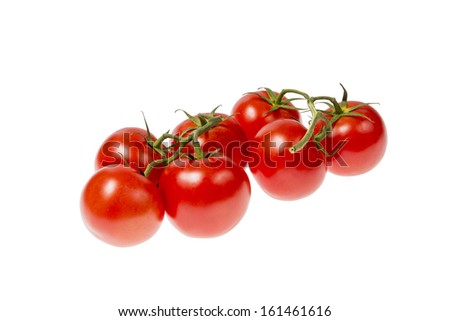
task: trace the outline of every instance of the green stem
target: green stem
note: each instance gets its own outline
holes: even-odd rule
[[[315,140],[318,144],[319,143],[332,131],[332,126],[340,117],[340,115],[338,113],[331,118],[331,120],[328,119],[322,115],[323,119],[325,120],[326,126],[322,131],[315,136]]]
[[[318,100],[326,100],[330,101],[333,106],[335,115],[336,114],[340,114],[344,113],[343,109],[337,101],[336,98],[328,96],[316,96],[318,97],[313,97],[310,99],[314,102]]]
[[[163,135],[153,142],[148,142],[148,143],[152,149],[158,153],[164,161],[167,159],[167,155],[166,154],[161,148],[163,141],[170,138],[170,139],[174,139],[178,140],[179,138],[178,136],[171,134],[167,132],[168,133],[164,133]],[[147,172],[147,167],[146,170]]]
[[[194,147],[195,158],[198,159],[204,158],[203,157],[203,153],[198,140],[198,133],[194,131],[192,138],[192,143]]]
[[[332,129],[332,124],[336,122],[344,113],[344,111],[338,102],[334,97],[326,96],[317,96],[308,98],[308,106],[310,110],[312,115],[312,119],[309,127],[307,131],[300,141],[296,144],[290,148],[290,152],[294,153],[302,149],[308,142],[314,134],[314,130],[317,123],[321,118],[325,122],[326,126],[320,133],[315,136],[315,142],[320,143],[328,134]],[[321,111],[316,110],[314,103],[319,100],[327,100],[332,103],[333,109],[333,116],[330,121],[323,115]]]
[[[179,140],[179,138],[177,135],[171,134],[167,132],[168,133],[165,133],[160,137],[156,140],[154,141],[153,146],[156,149],[161,149],[161,146],[164,140],[169,139],[174,139]]]
[[[158,165],[166,163],[164,159],[159,159],[161,160],[156,160],[148,164],[144,172],[144,176],[147,177],[149,176],[151,171],[154,167]]]
[[[308,100],[310,97],[309,95],[305,93],[295,89],[282,89],[274,103],[275,103],[276,106],[281,105],[283,97],[287,94],[289,93],[293,93],[301,96]]]
[[[319,120],[325,118],[322,114],[321,112],[318,112],[314,105],[313,97],[312,99],[308,99],[308,106],[312,114],[312,119],[309,127],[307,131],[300,141],[290,148],[289,150],[292,154],[300,150],[306,145],[313,135],[315,126]]]

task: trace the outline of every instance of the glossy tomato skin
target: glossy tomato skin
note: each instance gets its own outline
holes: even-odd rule
[[[252,140],[261,128],[267,124],[279,119],[293,119],[300,120],[300,114],[298,110],[283,109],[281,108],[272,112],[268,112],[272,109],[272,105],[257,95],[260,95],[267,98],[269,97],[266,91],[258,91],[255,93],[248,93],[241,97],[235,104],[231,113],[244,130],[248,139]],[[294,107],[290,102],[288,105]]]
[[[192,237],[215,237],[228,232],[243,218],[248,206],[251,192],[249,179],[244,169],[227,158],[214,156],[206,159],[194,160],[183,157],[168,165],[162,173],[160,181],[160,187],[166,207],[168,218],[177,229],[186,235]]]
[[[99,149],[96,156],[95,163],[95,169],[97,170],[103,167],[110,166],[114,166],[131,167],[144,172],[148,164],[154,160],[161,159],[161,156],[148,145],[146,139],[148,135],[145,129],[134,127],[127,127],[116,131],[106,138]],[[162,166],[158,166],[153,168],[149,176],[150,181],[157,182],[162,171]],[[155,136],[151,133],[151,140],[156,140]],[[126,160],[124,165],[124,159]]]
[[[127,167],[104,167],[96,172],[87,183],[82,192],[80,206],[83,220],[89,231],[101,240],[109,244],[122,247],[131,246],[144,242],[154,235],[159,228],[164,216],[164,207],[162,198],[159,191],[153,183],[134,169]]]
[[[214,116],[220,116],[225,120],[198,137],[198,140],[203,153],[212,152],[219,149],[219,154],[227,157],[240,166],[246,166],[245,146],[246,136],[244,131],[234,118],[222,113],[215,113]],[[186,119],[175,127],[172,132],[175,135],[179,136],[187,130],[195,128],[194,122],[190,119]],[[189,143],[182,152],[193,155],[194,155],[194,148],[192,143]],[[186,137],[192,132],[186,132],[184,136]]]
[[[307,130],[302,124],[295,120],[285,119],[281,119],[266,125],[258,132],[255,138],[257,143],[255,149],[252,149],[253,160],[249,164],[250,169],[256,181],[267,194],[274,198],[282,200],[295,200],[308,196],[318,189],[324,180],[327,171],[326,167],[325,156],[322,152],[318,150],[314,142],[310,141],[303,149],[293,154],[288,149],[301,140]]]
[[[362,174],[367,172],[374,168],[381,160],[384,156],[387,145],[387,131],[383,119],[375,109],[368,104],[354,110],[354,113],[362,114],[368,118],[353,116],[343,116],[334,123],[331,133],[326,137],[324,145],[329,153],[339,150],[336,154],[328,158],[328,170],[336,175],[349,176]],[[355,101],[347,101],[347,108],[351,108],[362,104],[361,102]]]

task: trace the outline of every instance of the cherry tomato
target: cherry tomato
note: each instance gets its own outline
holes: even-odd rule
[[[332,131],[325,139],[323,144],[328,153],[332,155],[327,161],[329,166],[328,170],[334,174],[346,176],[363,174],[371,170],[380,162],[384,155],[387,145],[387,131],[383,120],[378,112],[372,107],[357,101],[347,101],[343,106],[344,113],[351,108],[359,105],[363,105],[352,111],[352,113],[360,114],[366,116],[341,116],[332,126]]]
[[[160,187],[166,207],[166,211],[169,219],[178,230],[191,237],[213,237],[221,235],[231,230],[243,218],[248,206],[251,192],[249,179],[244,169],[225,157],[214,156],[198,160],[192,160],[186,157],[182,157],[168,165],[164,170],[160,179]]]
[[[279,119],[293,119],[300,120],[300,114],[298,110],[281,108],[270,112],[274,105],[260,97],[270,98],[267,91],[258,91],[255,93],[250,93],[246,94],[237,101],[234,106],[231,113],[246,133],[248,139],[253,139],[260,129],[267,124]],[[294,107],[289,101],[286,105]],[[274,94],[278,96],[278,93]]]
[[[286,200],[293,200],[302,198],[309,195],[318,189],[322,183],[326,175],[326,165],[324,153],[320,152],[313,141],[309,141],[304,148],[297,152],[291,153],[288,149],[301,140],[307,130],[302,124],[295,120],[289,119],[280,119],[266,125],[258,132],[255,138],[257,145],[251,152],[253,159],[249,164],[250,169],[254,176],[256,181],[267,194],[277,199]]]
[[[128,127],[118,130],[105,139],[97,153],[95,161],[95,169],[97,170],[103,167],[120,165],[133,168],[144,172],[148,164],[154,160],[161,159],[161,156],[148,145],[146,140],[148,135],[147,131],[141,128],[131,127]],[[158,166],[153,168],[150,174],[149,179],[156,183],[162,171],[162,166]],[[151,134],[151,140],[156,140],[155,136]]]
[[[212,152],[219,150],[218,155],[223,155],[229,158],[239,166],[246,166],[245,148],[246,136],[244,131],[234,118],[222,113],[214,113],[214,116],[221,116],[224,120],[217,125],[198,137],[198,141],[203,152],[204,153]],[[173,129],[172,133],[178,136],[184,133],[183,137],[187,137],[190,133],[189,129],[192,129],[196,127],[195,123],[190,119],[186,119]],[[194,148],[192,143],[190,143],[183,149],[183,153],[194,154]],[[198,115],[194,118],[199,119]],[[170,144],[174,144],[173,140]]]
[[[154,235],[159,228],[164,216],[164,207],[161,195],[155,184],[135,170],[129,167],[104,167],[96,172],[87,183],[82,192],[80,205],[83,220],[89,231],[101,240],[114,246],[132,246],[145,241]]]

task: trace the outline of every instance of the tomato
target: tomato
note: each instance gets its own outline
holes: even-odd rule
[[[154,235],[159,228],[164,216],[164,207],[162,198],[155,184],[135,170],[129,167],[104,167],[96,172],[87,183],[82,192],[80,205],[83,220],[89,231],[102,241],[117,246],[132,246],[145,241]]]
[[[95,161],[95,169],[97,170],[106,166],[116,166],[121,165],[126,167],[130,167],[144,172],[148,164],[154,160],[161,159],[161,155],[152,149],[147,143],[147,139],[148,135],[147,131],[141,128],[131,127],[127,127],[118,130],[105,139],[97,153]],[[149,176],[150,181],[151,180],[156,183],[162,171],[162,166],[158,166],[153,168]],[[149,134],[152,141],[156,140],[156,138],[153,134]],[[124,165],[124,159],[126,160]]]
[[[251,191],[249,179],[244,169],[225,157],[213,156],[198,160],[182,157],[168,165],[164,170],[160,179],[160,186],[169,219],[176,228],[186,235],[193,237],[213,237],[221,235],[231,230],[243,217],[248,207]]]
[[[229,158],[239,166],[246,166],[245,148],[246,136],[244,131],[234,118],[222,113],[214,113],[214,117],[221,116],[224,120],[198,137],[198,141],[203,152],[204,153],[212,152],[218,150],[220,152],[216,155],[223,155]],[[187,137],[192,132],[188,130],[190,129],[196,128],[196,124],[190,119],[186,119],[175,127],[172,132],[174,134],[178,136],[182,135],[184,133],[183,137]],[[183,149],[183,153],[194,154],[194,148],[192,142]],[[193,118],[199,119],[198,115]],[[171,145],[175,142],[172,140]]]
[[[344,114],[332,126],[332,131],[325,139],[323,144],[328,153],[332,154],[327,161],[329,166],[328,170],[334,174],[346,176],[357,175],[365,173],[371,170],[380,162],[384,155],[387,145],[387,131],[383,120],[379,113],[372,107],[357,101],[347,101],[346,104],[341,103]],[[366,116],[345,116],[345,111],[359,105],[363,105],[350,112]]]
[[[300,114],[298,110],[281,108],[270,112],[274,105],[260,97],[270,98],[267,91],[258,91],[255,93],[250,93],[246,94],[237,101],[234,106],[231,113],[244,130],[248,139],[253,139],[260,129],[267,124],[279,119],[293,119],[300,120]],[[290,102],[286,102],[286,106],[294,107]],[[278,95],[278,92],[273,94]]]
[[[249,164],[250,169],[256,181],[266,193],[274,198],[282,200],[293,200],[302,198],[309,195],[318,189],[325,177],[327,172],[325,158],[324,154],[317,148],[315,142],[309,141],[299,152],[291,153],[289,149],[303,138],[307,130],[300,122],[290,119],[280,119],[266,125],[258,132],[255,138],[257,145],[250,151],[253,159]]]

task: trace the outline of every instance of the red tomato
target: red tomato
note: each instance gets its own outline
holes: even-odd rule
[[[246,94],[235,103],[231,113],[246,133],[248,139],[253,139],[260,129],[267,124],[279,119],[293,119],[300,120],[300,114],[298,110],[285,109],[281,108],[271,112],[269,112],[273,107],[273,105],[257,95],[260,95],[267,98],[270,97],[266,91],[257,91],[259,92]],[[286,105],[294,107],[290,102]]]
[[[347,176],[363,174],[374,168],[380,162],[384,155],[387,145],[387,132],[383,120],[377,111],[372,107],[367,104],[352,111],[354,113],[361,114],[367,117],[357,116],[342,116],[333,124],[331,133],[325,138],[324,145],[328,153],[333,154],[328,160],[328,170],[334,174]],[[346,107],[343,107],[344,112],[353,107],[364,104],[356,101],[348,101]]]
[[[326,164],[324,154],[318,150],[314,142],[308,142],[304,148],[297,152],[292,154],[288,149],[296,144],[305,134],[307,130],[302,124],[295,120],[285,119],[280,119],[264,126],[258,133],[255,138],[257,144],[254,150],[251,150],[253,159],[249,164],[250,169],[259,185],[266,193],[275,198],[283,200],[293,200],[302,198],[316,191],[322,183],[326,174]]]
[[[239,124],[233,118],[221,113],[215,113],[214,116],[222,116],[225,120],[198,137],[198,140],[203,153],[213,152],[214,151],[219,150],[218,155],[223,155],[229,158],[239,166],[246,166],[246,161],[244,151],[246,139],[245,133]],[[186,133],[182,136],[187,137],[191,132],[186,130],[196,128],[196,126],[192,120],[186,119],[173,129],[172,133],[179,136],[183,133]],[[194,148],[192,143],[190,143],[183,149],[183,153],[194,154]],[[198,115],[194,117],[198,120]],[[174,140],[170,143],[173,144]]]
[[[115,132],[105,139],[97,153],[95,161],[95,169],[97,170],[103,167],[110,166],[124,165],[124,159],[126,160],[125,167],[129,166],[142,172],[144,172],[148,164],[154,160],[161,159],[161,156],[148,145],[146,140],[148,135],[146,130],[134,127],[126,127]],[[152,169],[149,176],[149,179],[156,183],[162,171],[162,167],[159,166]],[[155,136],[151,133],[151,140],[156,140]]]
[[[160,179],[160,186],[169,219],[182,233],[192,237],[213,237],[221,235],[231,230],[243,217],[248,207],[251,192],[249,179],[243,168],[237,165],[227,158],[211,156],[213,157],[197,160],[193,160],[183,157],[169,164],[164,170]]]
[[[163,200],[155,184],[146,178],[134,169],[127,167],[106,167],[97,171],[86,184],[82,192],[80,205],[83,220],[88,229],[100,240],[115,246],[132,246],[145,241],[154,235],[159,228],[164,216]]]

